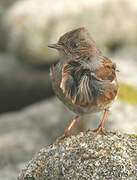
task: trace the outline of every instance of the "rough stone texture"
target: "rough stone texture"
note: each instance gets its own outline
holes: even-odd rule
[[[7,47],[13,52],[17,54],[23,58],[23,59],[32,63],[42,63],[40,62],[50,63],[56,60],[57,55],[56,51],[51,51],[47,46],[48,44],[56,42],[61,34],[63,34],[67,31],[71,30],[80,26],[86,26],[89,30],[97,44],[102,50],[106,50],[113,51],[117,50],[118,48],[127,44],[130,45],[137,45],[137,25],[136,21],[137,13],[137,1],[132,2],[132,4],[130,0],[110,0],[95,1],[87,0],[71,0],[67,1],[61,0],[55,1],[57,0],[31,0],[27,1],[25,0],[21,0],[13,5],[3,17],[3,22],[8,38]]]
[[[20,61],[11,54],[7,53],[0,53],[0,112],[2,112],[20,109],[20,108],[25,106],[26,105],[33,103],[37,101],[48,97],[53,94],[53,92],[51,88],[51,85],[49,75],[49,69],[48,67],[44,67],[40,68],[36,67],[26,64],[21,61]]]
[[[76,180],[80,179],[91,180],[117,180],[136,180],[137,178],[137,135],[131,135],[119,133],[113,133],[109,136],[99,135],[93,139],[91,133],[90,132],[86,133],[81,133],[76,136],[72,136],[63,140],[58,144],[53,144],[46,147],[40,150],[34,157],[26,166],[22,171],[21,175],[19,176],[18,180],[44,180],[53,179],[57,180],[61,179],[68,180]]]

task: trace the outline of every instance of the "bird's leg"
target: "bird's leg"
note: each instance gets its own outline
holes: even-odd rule
[[[93,137],[94,137],[101,131],[103,134],[107,135],[107,132],[104,130],[103,125],[104,127],[104,122],[107,116],[109,110],[107,109],[105,109],[103,117],[101,122],[97,129],[89,129],[89,131],[91,131],[95,133]]]
[[[76,116],[72,121],[68,127],[65,131],[63,135],[56,139],[57,144],[60,140],[61,140],[68,136],[69,132],[78,119],[79,116]]]

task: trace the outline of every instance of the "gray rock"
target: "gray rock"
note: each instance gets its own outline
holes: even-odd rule
[[[0,93],[0,100],[1,98],[0,105],[0,112],[15,110],[42,99],[49,97],[53,93],[51,87],[49,75],[49,69],[46,67],[40,68],[31,66],[20,61],[11,54],[1,53],[0,56],[0,86],[1,84]]]
[[[91,133],[81,133],[76,136],[72,136],[63,140],[58,144],[53,144],[46,147],[40,150],[26,166],[22,171],[18,179],[19,180],[48,180],[53,179],[57,180],[61,179],[68,180],[76,180],[80,179],[93,180],[99,180],[97,179],[106,180],[116,180],[114,179],[121,180],[127,179],[130,180],[136,180],[137,178],[137,136],[127,135],[129,134],[115,133],[113,132],[111,136],[99,135],[93,139]]]
[[[8,41],[8,38],[5,30],[3,26],[3,17],[6,12],[10,6],[14,4],[17,0],[1,0],[0,3],[0,51],[5,50],[7,41]]]
[[[47,45],[55,42],[58,40],[59,36],[72,29],[80,26],[84,26],[88,28],[97,44],[102,49],[100,50],[114,51],[120,47],[127,45],[137,45],[137,25],[136,21],[137,11],[137,2],[131,3],[131,0],[111,0],[111,2],[108,0],[97,1],[86,0],[88,1],[80,0],[82,1],[76,0],[66,1],[62,0],[58,1],[54,0],[41,0],[39,4],[39,0],[31,0],[27,1],[23,0],[18,2],[11,7],[6,14],[3,19],[3,23],[6,31],[9,38],[7,47],[13,52],[17,54],[22,57],[26,60],[32,63],[51,63],[57,59],[57,55],[56,51],[52,51],[48,49]]]

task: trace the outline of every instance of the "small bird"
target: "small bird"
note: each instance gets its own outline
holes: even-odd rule
[[[102,54],[100,50],[96,47],[95,43],[92,39],[87,29],[83,27],[81,27],[66,33],[60,37],[57,43],[47,46],[58,50],[60,57],[60,61],[56,65],[52,67],[50,73],[52,84],[53,89],[58,98],[72,111],[77,115],[72,121],[61,137],[57,138],[56,142],[58,142],[69,135],[69,131],[78,119],[79,116],[86,114],[91,114],[96,112],[105,111],[101,122],[97,129],[88,129],[93,132],[95,137],[100,131],[104,134],[107,134],[103,127],[104,126],[104,122],[107,116],[110,107],[112,102],[116,99],[118,92],[118,84],[116,76],[116,64]]]

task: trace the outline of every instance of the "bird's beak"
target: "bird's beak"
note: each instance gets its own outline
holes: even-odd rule
[[[48,46],[49,48],[62,49],[63,49],[63,46],[57,43],[56,44],[52,44]]]

